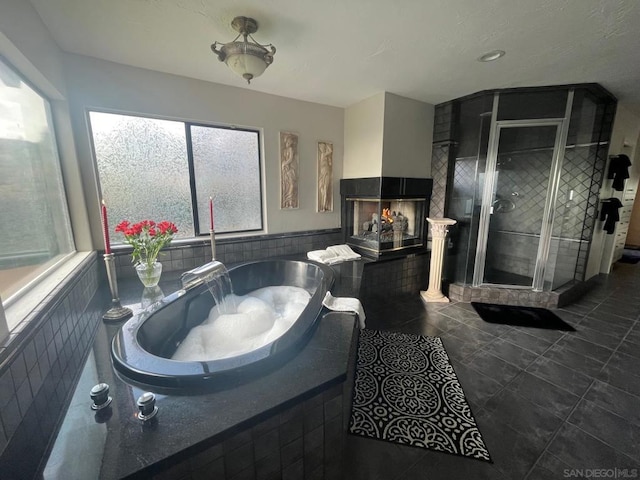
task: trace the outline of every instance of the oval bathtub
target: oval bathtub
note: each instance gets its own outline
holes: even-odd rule
[[[215,303],[206,285],[202,284],[187,291],[181,290],[166,297],[126,322],[113,337],[111,353],[115,369],[128,378],[145,384],[164,387],[190,387],[207,384],[216,379],[235,378],[246,373],[254,373],[278,361],[284,360],[301,348],[310,336],[323,308],[322,301],[334,282],[333,270],[326,266],[305,261],[283,260],[266,260],[239,265],[229,270],[235,294],[240,295],[269,286],[292,286],[304,288],[312,295],[309,302],[295,322],[284,334],[272,342],[252,351],[232,357],[206,361],[177,361],[170,358],[190,330],[204,320]]]

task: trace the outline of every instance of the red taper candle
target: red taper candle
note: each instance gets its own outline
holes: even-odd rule
[[[209,199],[209,204],[210,224],[210,230],[213,231],[214,231],[214,221],[213,204],[213,200],[211,196]]]
[[[105,254],[110,254],[111,252],[110,244],[109,231],[107,215],[107,209],[104,200],[102,200],[101,205],[101,212],[103,232],[105,248]]]

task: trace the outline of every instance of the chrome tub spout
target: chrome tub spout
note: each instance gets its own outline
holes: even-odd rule
[[[225,270],[224,265],[220,262],[215,260],[208,263],[188,271],[181,275],[182,288],[187,291],[205,282],[211,281],[214,278],[223,274]]]

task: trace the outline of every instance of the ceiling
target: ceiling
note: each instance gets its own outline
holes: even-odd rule
[[[640,112],[640,1],[634,0],[310,0],[30,0],[60,47],[65,51],[149,69],[343,108],[383,91],[435,104],[486,89],[592,82],[600,83],[633,111]],[[272,43],[278,48],[272,65],[249,85],[234,74],[210,51],[210,43],[231,41],[236,34],[229,25],[233,17],[240,15],[255,17],[260,27],[254,38],[261,43]],[[507,52],[499,61],[484,64],[476,60],[481,54],[498,48]]]

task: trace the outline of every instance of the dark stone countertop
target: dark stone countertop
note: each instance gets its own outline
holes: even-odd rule
[[[177,392],[136,384],[119,376],[113,369],[110,354],[111,339],[122,324],[99,324],[92,348],[82,369],[81,375],[44,468],[44,479],[79,479],[98,478],[108,480],[129,477],[145,477],[147,467],[163,462],[179,461],[301,400],[310,397],[328,386],[345,381],[350,358],[350,351],[357,323],[355,315],[325,310],[309,342],[287,362],[264,371],[261,376],[245,380],[237,379],[224,386],[189,392]],[[357,296],[365,260],[340,264],[332,267],[336,275],[336,282],[331,290],[334,296]],[[144,391],[153,391],[156,395],[159,412],[156,418],[144,424],[136,418],[136,400]],[[122,304],[139,311],[143,285],[136,279],[123,279],[119,283]],[[112,400],[111,406],[97,413],[90,409],[91,401],[89,394],[92,386],[101,382],[109,383]],[[165,293],[170,293],[180,288],[178,274],[164,274],[160,286]]]

